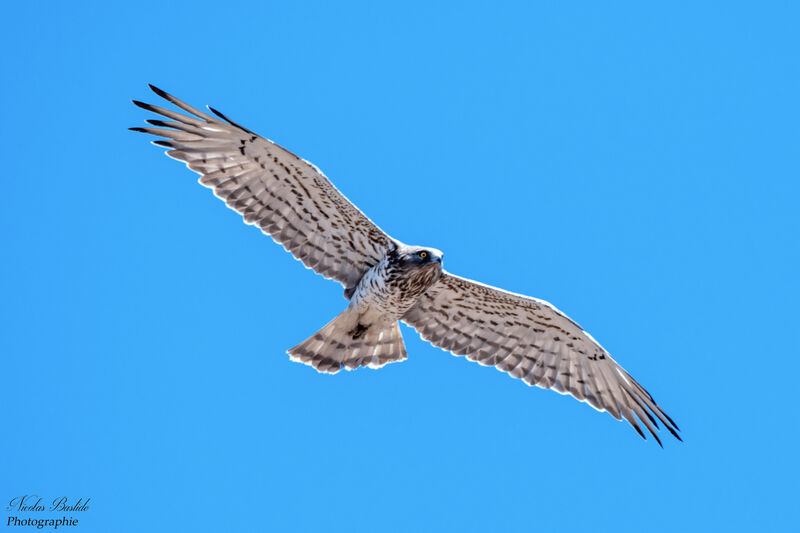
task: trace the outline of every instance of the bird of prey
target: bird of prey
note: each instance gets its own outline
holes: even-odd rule
[[[153,143],[168,149],[167,156],[183,162],[202,177],[198,180],[243,217],[245,223],[257,226],[313,271],[342,284],[349,304],[338,316],[308,339],[287,351],[291,359],[328,373],[365,366],[375,368],[408,358],[398,322],[411,326],[430,344],[486,366],[493,366],[530,385],[568,394],[620,420],[624,418],[645,439],[637,418],[661,445],[657,432],[659,420],[679,441],[677,426],[648,393],[596,341],[575,322],[547,302],[506,291],[448,273],[442,267],[442,252],[434,248],[406,245],[386,234],[354,205],[314,165],[231,120],[210,106],[213,117],[150,85],[152,90],[184,113],[136,101],[136,105],[166,118],[146,120],[152,127],[130,129],[164,138]]]

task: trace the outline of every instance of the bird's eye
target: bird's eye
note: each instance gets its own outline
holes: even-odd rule
[[[425,259],[427,257],[428,253],[426,251],[423,251],[419,252],[419,257],[423,259]]]

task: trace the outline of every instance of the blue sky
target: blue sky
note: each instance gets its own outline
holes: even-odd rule
[[[92,498],[75,531],[279,531],[786,530],[796,525],[797,415],[794,406],[797,347],[800,72],[797,6],[788,2],[661,5],[539,2],[486,4],[372,3],[175,3],[95,4],[9,3],[2,24],[4,203],[0,213],[0,351],[3,363],[0,504],[22,494]],[[315,163],[380,226],[399,240],[441,248],[449,271],[550,301],[583,325],[651,392],[682,429],[684,444],[665,436],[664,450],[613,419],[567,397],[527,386],[504,375],[433,348],[404,326],[408,362],[328,377],[289,361],[284,352],[317,330],[346,306],[339,286],[309,272],[196,183],[196,176],[127,129],[149,117],[129,99],[153,101],[149,81],[198,106],[208,104]]]

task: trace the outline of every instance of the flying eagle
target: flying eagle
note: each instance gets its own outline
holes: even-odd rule
[[[236,123],[209,107],[215,117],[200,111],[151,85],[153,91],[188,114],[134,101],[137,106],[167,118],[146,120],[152,127],[130,129],[166,138],[153,143],[168,148],[167,154],[201,175],[199,182],[243,216],[245,223],[257,226],[313,271],[343,284],[348,307],[314,335],[287,351],[291,358],[328,374],[362,367],[379,368],[388,363],[407,359],[399,324],[401,319],[431,344],[485,366],[493,366],[526,383],[570,395],[620,419],[624,418],[645,439],[637,418],[661,445],[657,432],[658,420],[679,440],[678,427],[647,392],[587,332],[548,302],[505,291],[448,273],[442,267],[442,252],[434,248],[406,245],[386,234],[335,188],[316,166]]]

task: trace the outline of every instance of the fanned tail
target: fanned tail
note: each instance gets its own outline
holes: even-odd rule
[[[305,341],[287,351],[291,359],[311,366],[320,372],[335,373],[344,368],[351,370],[364,366],[379,368],[391,362],[405,360],[407,355],[398,323],[364,325],[359,323],[357,315],[348,308],[320,330]]]

